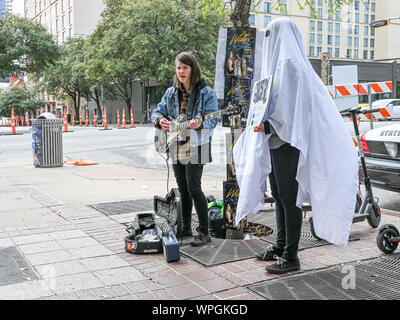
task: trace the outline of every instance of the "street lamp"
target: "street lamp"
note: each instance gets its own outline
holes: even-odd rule
[[[373,28],[377,28],[389,25],[391,20],[400,20],[400,16],[396,16],[398,17],[392,17],[385,19],[377,20],[370,23],[370,26]]]

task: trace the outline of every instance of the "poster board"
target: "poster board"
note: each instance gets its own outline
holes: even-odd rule
[[[272,76],[263,79],[255,82],[251,98],[250,106],[247,119],[246,127],[251,127],[258,126],[262,123],[264,116],[267,112],[271,96],[273,80]]]

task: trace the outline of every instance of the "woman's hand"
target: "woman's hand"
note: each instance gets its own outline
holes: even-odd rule
[[[260,126],[255,126],[253,130],[255,131],[253,132],[263,132],[265,131],[264,124],[263,122]]]
[[[197,129],[201,126],[201,122],[197,122],[196,119],[201,119],[200,115],[199,117],[198,115],[196,118],[191,120],[189,124],[189,128],[196,129]]]
[[[163,131],[168,131],[170,128],[170,123],[172,123],[165,118],[162,118],[159,122],[159,124],[161,127]]]

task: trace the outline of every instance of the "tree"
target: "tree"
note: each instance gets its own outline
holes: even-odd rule
[[[22,86],[15,86],[17,87],[10,88],[0,91],[0,115],[10,118],[12,109],[13,107],[16,115],[21,115],[28,111],[32,112],[39,108],[43,106],[44,102],[36,99],[31,91]]]
[[[57,58],[58,54],[57,46],[52,37],[41,24],[30,20],[15,16],[10,16],[6,19],[0,17],[0,77],[6,77],[12,74],[18,76],[28,73],[38,75],[50,64]]]
[[[70,97],[73,103],[73,111],[78,114],[80,107],[81,98],[87,96],[89,91],[89,84],[85,76],[84,53],[84,40],[80,38],[73,38],[62,45],[59,50],[61,54],[58,60],[53,64],[47,67],[41,80],[40,87],[48,93],[62,99],[66,95]]]
[[[230,13],[230,19],[234,27],[249,27],[249,22],[250,10],[255,8],[262,3],[262,0],[201,0],[203,11],[206,14],[216,8],[220,13],[222,8]],[[334,13],[346,5],[352,5],[355,0],[323,0],[328,6],[329,11]],[[317,17],[317,10],[315,6],[315,0],[296,0],[296,3],[301,10],[308,8],[310,9],[314,17]],[[287,1],[283,0],[270,0],[272,8],[278,9],[282,12],[285,12],[286,5]],[[371,0],[361,0],[362,3],[366,4],[371,2]]]

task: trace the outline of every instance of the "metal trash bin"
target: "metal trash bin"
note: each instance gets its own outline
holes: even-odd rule
[[[32,120],[32,137],[33,159],[34,167],[58,167],[63,166],[63,154],[62,131],[62,125],[63,121],[61,119],[57,119],[52,113],[45,112],[38,117],[38,119]]]

